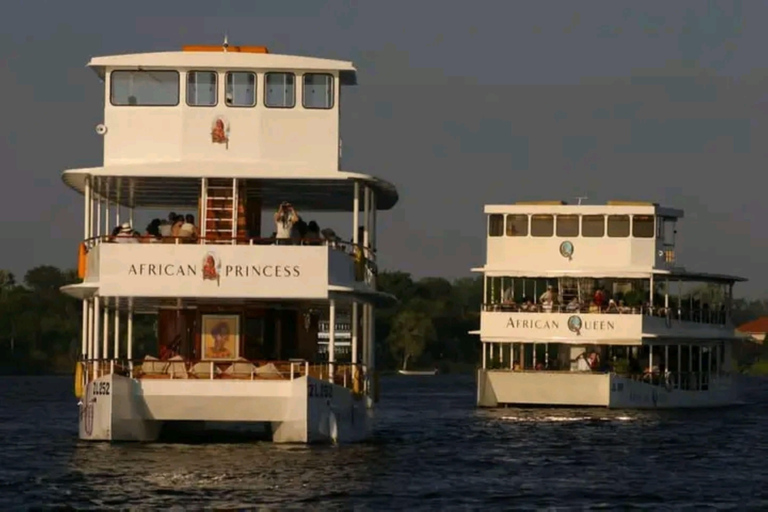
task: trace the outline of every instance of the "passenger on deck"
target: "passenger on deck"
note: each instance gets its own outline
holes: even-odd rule
[[[308,224],[298,215],[298,219],[294,225],[292,231],[292,238],[302,241],[306,238],[307,233],[308,229]]]
[[[166,220],[161,221],[159,228],[160,235],[163,237],[171,237],[171,228],[177,216],[176,212],[170,212]]]
[[[298,214],[291,204],[287,202],[282,202],[277,211],[274,215],[274,219],[276,227],[276,235],[277,243],[283,243],[291,238],[291,232],[294,225],[298,220]]]
[[[185,218],[184,222],[179,229],[179,233],[178,236],[186,238],[190,238],[195,239],[198,237],[198,230],[195,224],[195,220],[193,214],[187,214]]]
[[[514,289],[510,286],[505,289],[502,295],[502,303],[508,305],[513,303],[514,301]]]
[[[544,311],[551,312],[554,306],[557,301],[557,292],[553,290],[553,286],[549,285],[546,291],[541,295],[540,300],[543,306]]]
[[[568,304],[565,309],[569,312],[576,312],[580,310],[580,306],[581,306],[577,298],[575,296]]]
[[[130,224],[126,222],[120,226],[119,231],[115,237],[115,241],[119,243],[137,243],[138,239],[134,236],[134,232]]]
[[[117,237],[120,232],[121,228],[121,226],[116,226],[112,231],[108,240],[113,242],[115,241],[115,237]]]
[[[155,218],[147,225],[146,232],[149,237],[151,237],[149,241],[152,242],[159,240],[163,237],[160,233],[161,219]]]
[[[320,244],[322,240],[319,226],[316,221],[313,220],[308,223],[307,228],[306,238],[308,241],[308,243],[313,245]]]
[[[171,227],[171,237],[175,238],[180,237],[180,230],[184,223],[184,217],[181,215],[176,215],[176,216]]]
[[[605,294],[601,288],[599,288],[595,291],[594,295],[593,300],[599,310],[602,310],[603,305],[605,302]]]

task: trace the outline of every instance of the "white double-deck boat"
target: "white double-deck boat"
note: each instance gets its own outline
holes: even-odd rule
[[[501,405],[596,406],[615,408],[657,408],[724,406],[738,401],[738,394],[731,376],[734,330],[729,317],[734,283],[745,279],[732,276],[691,272],[675,263],[676,224],[684,212],[650,203],[613,201],[605,205],[568,205],[560,201],[519,203],[512,205],[487,205],[487,264],[475,270],[484,274],[485,288],[479,333],[482,343],[482,367],[478,372],[477,404],[487,408]]]
[[[208,422],[251,422],[270,426],[273,442],[359,441],[370,435],[370,412],[377,394],[374,342],[374,307],[395,299],[376,290],[376,211],[393,208],[399,196],[391,184],[365,174],[340,171],[339,101],[341,87],[356,85],[356,71],[351,62],[271,54],[263,47],[185,47],[183,51],[97,57],[88,64],[105,83],[104,122],[95,128],[104,141],[103,167],[65,170],[62,180],[85,197],[84,241],[81,245],[79,271],[83,282],[62,289],[82,301],[82,357],[77,366],[75,385],[79,399],[79,436],[85,440],[156,440],[165,424],[205,427]],[[351,212],[349,242],[312,225],[306,212]],[[134,358],[134,314],[156,315],[156,340],[145,357]],[[192,220],[164,225],[155,220],[144,235],[135,234],[134,216],[160,209],[196,215]],[[336,360],[334,325],[337,312],[351,319],[349,359]],[[318,321],[321,316],[329,319],[327,358],[318,361]],[[262,234],[262,215],[269,230]]]

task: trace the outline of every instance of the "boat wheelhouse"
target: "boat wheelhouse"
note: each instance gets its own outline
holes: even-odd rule
[[[396,299],[376,290],[376,211],[393,208],[399,196],[391,184],[368,174],[340,171],[340,90],[356,84],[356,71],[351,62],[272,54],[262,47],[225,46],[184,47],[184,51],[96,57],[88,64],[105,83],[104,122],[95,128],[104,140],[103,167],[65,170],[63,182],[84,195],[84,239],[80,249],[80,283],[64,287],[62,291],[82,300],[82,358],[77,367],[75,387],[80,401],[79,436],[86,440],[157,440],[165,424],[204,427],[206,422],[249,422],[269,425],[274,442],[338,442],[363,440],[370,434],[370,412],[376,397],[374,308]],[[156,315],[156,343],[140,355],[134,335],[134,315]],[[345,361],[335,359],[335,316],[350,318],[350,347]],[[321,227],[305,213],[349,212],[348,237],[340,236],[346,226]],[[328,318],[328,358],[319,359],[318,324],[321,317]],[[144,215],[146,223],[161,208],[169,220],[153,219],[142,234],[134,224]]]
[[[597,406],[617,408],[692,407],[728,405],[738,399],[732,379],[731,343],[735,337],[730,315],[734,284],[743,278],[688,271],[676,262],[675,247],[678,220],[684,216],[682,211],[644,202],[611,201],[604,205],[569,205],[561,201],[487,205],[487,261],[484,267],[472,270],[483,273],[485,286],[479,334],[482,344],[482,367],[478,372],[477,402],[479,406],[520,405]]]

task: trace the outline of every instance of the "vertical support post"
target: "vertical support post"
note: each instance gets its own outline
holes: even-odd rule
[[[487,364],[487,354],[486,356],[487,350],[486,344],[485,342],[481,342],[482,350],[482,368],[486,370]]]
[[[373,251],[375,251],[377,246],[377,237],[376,233],[377,217],[377,202],[375,193],[374,189],[370,189],[370,193],[371,197],[370,202],[371,217],[370,222],[370,233],[369,237],[372,253],[372,260],[373,258]]]
[[[665,285],[664,308],[667,309],[669,308],[669,279],[665,277]]]
[[[359,221],[360,199],[360,186],[359,182],[355,181],[354,184],[353,212],[353,220],[352,241],[354,245],[360,244],[359,235]]]
[[[238,224],[238,200],[237,179],[233,177],[232,184],[232,227],[231,232],[232,244],[235,245],[236,243]]]
[[[376,364],[376,347],[375,324],[375,311],[373,305],[369,305],[369,325],[368,327],[370,331],[369,336],[369,365],[371,372],[375,372]],[[376,389],[374,392],[375,396],[377,396],[378,391]]]
[[[691,375],[692,377],[693,369],[693,350],[694,346],[691,344],[689,344],[688,372],[689,376],[688,380],[689,386],[689,390],[690,390],[692,382]]]
[[[129,187],[129,221],[132,227],[134,223],[134,212],[135,204],[134,206],[135,194],[135,185],[134,178],[130,178]]]
[[[132,360],[133,352],[133,317],[134,313],[133,308],[133,299],[131,296],[128,300],[127,330],[126,335],[126,341],[127,345],[126,349],[127,353],[127,358],[129,362],[129,367],[132,377],[133,364]]]
[[[120,356],[120,312],[119,308],[120,302],[119,297],[115,297],[114,322],[114,329],[113,352],[113,359],[117,360]]]
[[[121,207],[120,203],[121,183],[122,178],[116,178],[116,190],[115,213],[115,225],[118,226],[120,225],[120,221]],[[131,224],[132,228],[133,226],[132,222]]]
[[[98,372],[95,367],[99,365],[100,353],[100,321],[101,309],[100,298],[97,294],[93,299],[93,330],[92,334],[93,346],[93,359],[96,360],[94,369],[95,373],[94,378],[98,377]]]
[[[329,381],[333,384],[335,373],[335,341],[336,313],[335,300],[331,299],[329,302],[329,321],[328,334],[329,338],[328,347],[329,377]]]
[[[356,300],[353,300],[351,311],[351,361],[354,366],[358,363],[358,316],[358,304]]]
[[[199,222],[200,228],[200,235],[203,240],[203,243],[205,243],[206,232],[207,226],[207,209],[208,205],[207,194],[207,178],[201,178],[201,209]]]
[[[102,185],[101,178],[96,178],[97,187],[98,195],[96,199],[96,217],[95,236],[101,236],[101,213],[102,191]]]
[[[103,305],[103,337],[102,341],[103,345],[103,350],[102,357],[105,359],[109,359],[109,319],[110,313],[108,308],[109,302],[109,298],[104,296]]]
[[[85,180],[84,203],[84,231],[83,238],[86,239],[90,238],[91,228],[91,203],[92,199],[91,182],[92,177],[88,176]]]
[[[88,359],[92,361],[94,358],[93,331],[94,315],[93,298],[87,300],[87,313],[88,321],[86,337],[87,337],[87,345]],[[92,373],[91,378],[95,378],[95,373]],[[91,366],[91,371],[94,372],[92,364]]]
[[[649,305],[651,309],[651,313],[653,311],[654,301],[654,277],[652,273],[650,276],[650,290]]]
[[[368,252],[369,243],[370,217],[370,191],[367,185],[364,188],[363,230],[363,238],[364,254],[367,259],[369,257]]]
[[[87,299],[82,299],[82,315],[81,338],[81,359],[86,359],[88,352],[88,340],[87,336],[88,330],[88,304]]]
[[[665,345],[664,358],[664,360],[665,374],[669,373],[670,370],[669,365],[669,345]]]
[[[104,211],[105,215],[104,222],[104,234],[108,236],[111,232],[110,225],[110,182],[109,178],[106,178],[105,193],[105,207]],[[106,358],[106,353],[104,355]]]
[[[698,355],[697,386],[697,390],[701,390],[703,382],[703,346],[698,344]]]

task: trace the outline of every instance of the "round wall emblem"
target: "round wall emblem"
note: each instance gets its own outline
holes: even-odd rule
[[[574,248],[573,244],[569,241],[565,241],[560,244],[559,252],[562,256],[566,258],[571,259],[574,252]]]
[[[580,335],[580,332],[582,328],[582,321],[580,317],[575,315],[568,318],[567,322],[567,326],[570,331],[576,333],[576,335]]]

